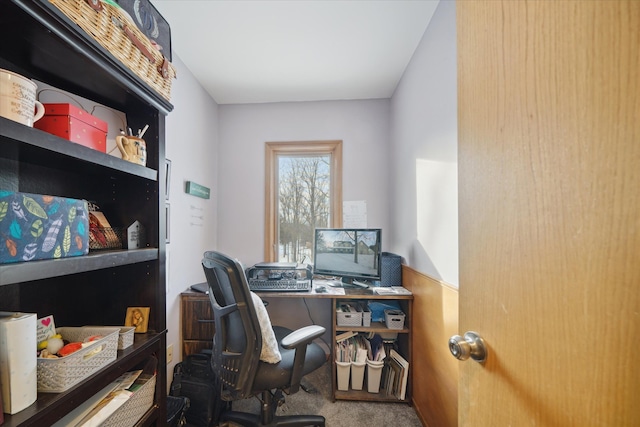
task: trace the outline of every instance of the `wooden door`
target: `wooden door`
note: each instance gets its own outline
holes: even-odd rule
[[[471,361],[460,362],[459,426],[638,426],[640,421],[640,127],[640,1],[457,1],[459,114],[460,334],[472,329],[482,335],[489,347],[489,357],[484,365]]]

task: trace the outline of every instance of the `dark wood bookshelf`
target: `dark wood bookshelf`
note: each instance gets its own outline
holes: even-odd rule
[[[135,335],[134,345],[119,352],[116,360],[63,393],[38,393],[37,402],[13,415],[5,414],[4,427],[51,425],[125,372],[139,368],[154,357],[158,364],[154,403],[137,425],[162,426],[166,424],[166,369],[165,220],[165,116],[173,109],[172,105],[46,0],[8,0],[0,2],[0,37],[7,42],[0,44],[0,67],[122,112],[126,115],[128,126],[138,129],[150,124],[145,136],[147,143],[147,166],[141,166],[0,117],[0,190],[85,199],[98,204],[114,226],[126,227],[137,220],[145,227],[145,244],[141,249],[127,250],[90,251],[88,255],[67,258],[0,264],[0,311],[17,311],[35,313],[40,317],[54,315],[56,326],[124,325],[127,307],[150,307],[149,333]]]

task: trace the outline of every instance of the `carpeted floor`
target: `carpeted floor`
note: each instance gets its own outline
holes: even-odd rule
[[[321,368],[305,377],[305,384],[310,385],[315,388],[315,392],[306,392],[302,389],[297,393],[285,396],[285,404],[278,408],[277,415],[298,414],[318,414],[326,417],[326,427],[383,427],[387,426],[410,427],[423,427],[412,407],[405,403],[345,401],[340,400],[332,402],[330,398],[331,390],[330,370],[331,366],[328,362]],[[260,401],[256,398],[235,402],[232,409],[247,412],[258,413]]]

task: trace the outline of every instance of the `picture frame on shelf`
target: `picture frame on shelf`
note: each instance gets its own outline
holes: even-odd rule
[[[128,307],[125,320],[125,326],[135,327],[135,333],[146,333],[148,329],[148,324],[150,311],[150,307]]]

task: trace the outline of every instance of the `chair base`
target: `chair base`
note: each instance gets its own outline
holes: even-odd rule
[[[276,409],[280,404],[284,403],[284,396],[281,390],[278,389],[273,392],[266,390],[262,392],[260,400],[261,402],[261,409],[260,414],[255,414],[236,411],[227,411],[222,414],[222,421],[230,421],[245,427],[325,427],[325,417],[317,415],[299,415],[275,416]]]
[[[269,424],[262,424],[260,415],[232,411],[223,414],[223,421],[229,421],[240,425],[244,427],[308,427],[312,426],[319,427],[325,427],[325,419],[323,416],[311,415],[276,416],[275,415]]]

